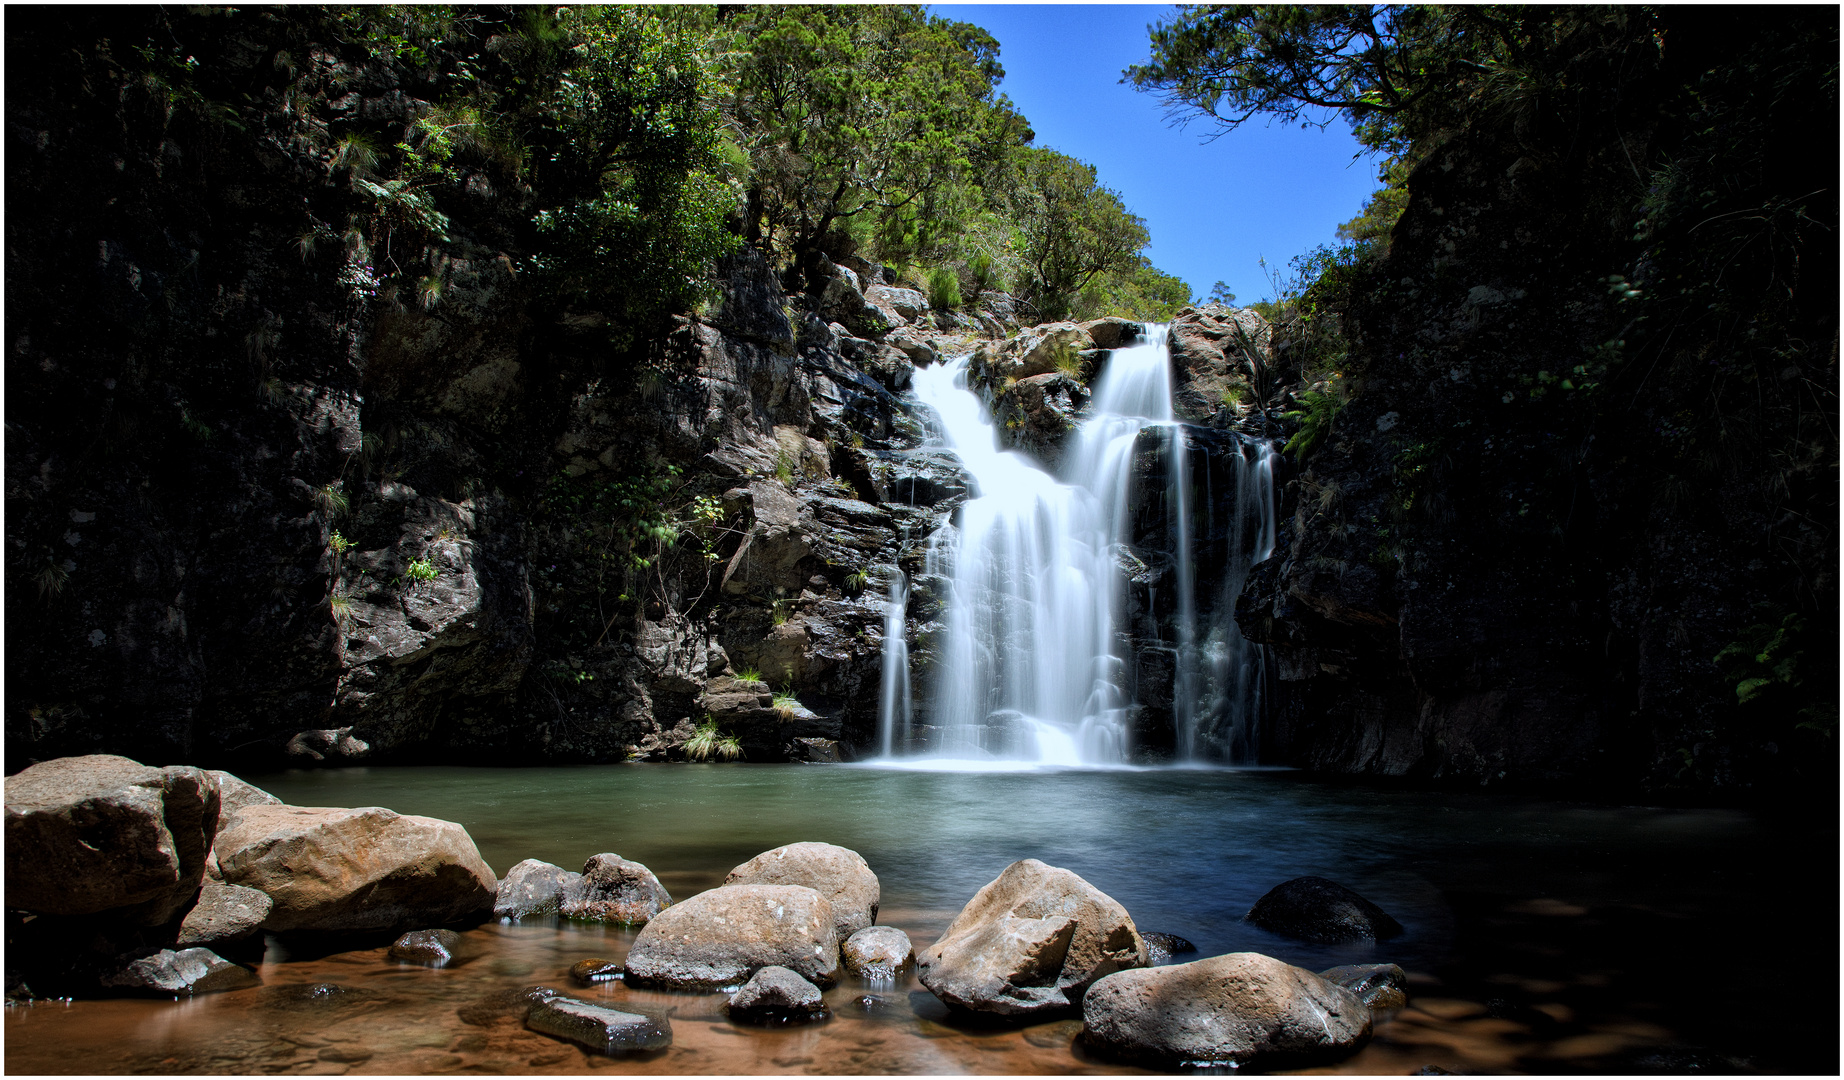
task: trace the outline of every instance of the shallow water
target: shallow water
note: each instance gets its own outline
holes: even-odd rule
[[[1379,1019],[1371,1044],[1330,1072],[1405,1073],[1430,1065],[1457,1071],[1837,1071],[1835,823],[1774,821],[1745,811],[1662,809],[1329,785],[1279,770],[1132,770],[969,773],[788,765],[626,765],[542,769],[364,768],[248,777],[295,805],[380,806],[462,822],[498,873],[529,857],[572,868],[604,850],[648,864],[676,899],[718,885],[730,868],[776,845],[811,839],[860,851],[882,882],[880,922],[905,929],[919,948],[934,940],[968,898],[1013,860],[1030,856],[1075,871],[1126,906],[1141,929],[1178,934],[1198,944],[1200,956],[1253,949],[1315,970],[1352,962],[1395,961],[1411,972],[1410,1007]],[[382,941],[323,955],[274,939],[260,972],[266,986],[183,1001],[111,1000],[9,1007],[4,1062],[11,1073],[842,1073],[1061,1073],[1134,1071],[1083,1054],[1074,1021],[994,1030],[960,1023],[912,979],[874,987],[850,979],[826,994],[831,1020],[786,1030],[736,1027],[723,1018],[723,997],[574,986],[565,971],[589,955],[623,960],[634,934],[595,926],[489,923],[465,933],[461,964],[439,971],[388,962]],[[482,1001],[534,983],[672,1018],[675,1045],[645,1058],[609,1059],[525,1030]],[[1257,897],[1283,880],[1309,873],[1343,882],[1394,914],[1406,933],[1387,943],[1322,947],[1281,939],[1240,921]],[[335,982],[358,993],[316,1005],[286,1002],[288,985]]]

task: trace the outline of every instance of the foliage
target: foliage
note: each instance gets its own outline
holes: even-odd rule
[[[759,683],[763,681],[759,670],[749,667],[745,667],[736,670],[735,677],[738,681]]]
[[[796,717],[796,711],[803,707],[797,698],[789,689],[773,694],[771,707],[781,722],[790,722]]]
[[[684,744],[684,750],[688,758],[695,761],[706,761],[716,758],[735,760],[744,754],[736,735],[720,733],[716,721],[707,715],[705,721]]]
[[[930,272],[928,279],[928,298],[931,306],[937,310],[955,310],[965,303],[960,290],[958,276],[950,268],[938,267]]]
[[[1094,167],[1052,151],[1030,148],[1020,151],[1019,170],[1022,178],[1017,204],[1026,274],[1018,286],[1019,299],[1034,309],[1040,319],[1052,321],[1067,317],[1082,290],[1105,272],[1129,272],[1140,266],[1139,252],[1150,240],[1143,220],[1129,213],[1116,192],[1099,185]]]
[[[439,572],[430,560],[425,557],[408,562],[405,571],[405,577],[413,582],[426,582],[435,580]]]
[[[1344,399],[1334,390],[1318,390],[1308,389],[1297,395],[1301,408],[1283,413],[1284,418],[1297,422],[1299,427],[1283,448],[1284,452],[1302,460],[1308,456],[1321,444],[1332,428],[1337,415],[1344,405]]]
[[[1190,288],[1183,280],[1156,269],[1144,256],[1135,255],[1132,269],[1101,274],[1084,289],[1073,306],[1072,317],[1083,320],[1108,316],[1118,316],[1145,321],[1168,322],[1190,303]]]

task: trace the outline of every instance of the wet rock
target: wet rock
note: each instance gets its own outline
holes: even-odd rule
[[[732,1019],[753,1023],[795,1022],[814,1019],[823,1015],[825,1010],[820,989],[792,970],[779,966],[768,966],[759,970],[728,999],[727,1010]]]
[[[706,990],[739,984],[762,967],[782,965],[823,988],[835,984],[839,969],[839,950],[831,905],[817,891],[800,885],[726,885],[694,896],[660,913],[639,933],[627,957],[627,982],[631,985],[673,989]]]
[[[1333,943],[1364,940],[1383,940],[1402,933],[1402,926],[1384,911],[1348,888],[1323,878],[1308,876],[1283,882],[1260,898],[1246,916],[1247,921],[1277,934],[1320,943]]]
[[[114,917],[142,925],[162,925],[187,908],[198,892],[218,825],[220,798],[215,780],[203,769],[179,766],[158,769],[110,754],[55,759],[34,765],[5,780],[5,873],[7,907],[49,914],[86,915],[110,910]]]
[[[580,883],[582,875],[564,870],[552,864],[528,858],[513,866],[499,883],[494,903],[493,914],[502,919],[518,920],[524,918],[558,914],[563,895]]]
[[[932,993],[954,1007],[1012,1017],[1051,1016],[1074,1009],[1091,982],[1122,969],[1147,966],[1149,953],[1125,908],[1072,872],[1032,860],[1022,860],[1011,865],[970,900],[939,940],[918,955],[917,976]]]
[[[388,954],[390,958],[402,962],[431,967],[445,967],[452,963],[460,942],[460,935],[454,931],[445,929],[427,929],[404,933],[389,947]]]
[[[912,944],[906,933],[894,927],[872,926],[853,933],[845,942],[841,950],[843,965],[848,972],[860,978],[870,980],[893,980],[897,973],[914,962],[915,956]]]
[[[217,947],[244,941],[255,935],[273,907],[273,900],[265,893],[249,887],[208,882],[202,887],[197,903],[181,922],[176,945]]]
[[[804,737],[793,740],[799,749],[799,759],[810,763],[823,764],[837,764],[843,761],[840,746],[837,740],[814,737]]]
[[[669,1021],[617,1010],[567,997],[558,997],[534,1003],[524,1021],[530,1030],[577,1043],[597,1052],[615,1054],[659,1050],[671,1046],[672,1036]]]
[[[1407,1002],[1406,988],[1407,980],[1406,972],[1396,964],[1362,964],[1337,966],[1319,973],[1321,977],[1351,991],[1373,1010],[1383,1010],[1403,1007]]]
[[[399,814],[383,808],[312,808],[285,806],[249,806],[216,841],[216,851],[226,882],[259,889],[275,900],[265,930],[394,930],[409,926],[449,923],[489,912],[498,881],[461,825],[437,819]]]
[[[461,1021],[472,1026],[486,1027],[509,1022],[523,1024],[533,1005],[562,996],[557,990],[542,986],[530,986],[522,989],[493,991],[457,1009],[456,1014]]]
[[[831,906],[837,940],[845,941],[858,931],[874,924],[880,901],[880,883],[863,858],[854,851],[831,844],[802,842],[767,851],[734,868],[726,877],[725,885],[784,885],[805,886],[818,892]]]
[[[573,964],[569,970],[569,977],[578,983],[589,985],[620,980],[625,973],[621,964],[604,958],[592,957]]]
[[[1062,373],[1050,373],[1020,379],[998,395],[994,403],[994,414],[1002,441],[1037,457],[1047,468],[1056,469],[1061,462],[1066,441],[1077,426],[1090,400],[1090,391],[1074,378]]]
[[[1142,932],[1142,938],[1147,943],[1151,966],[1162,966],[1172,964],[1174,955],[1196,952],[1197,948],[1193,943],[1176,935],[1154,932]]]
[[[384,996],[375,991],[333,983],[310,983],[266,987],[258,999],[258,1004],[263,1008],[288,1011],[342,1011],[351,1007],[380,1001]]]
[[[101,983],[106,986],[179,997],[244,988],[261,984],[261,979],[251,970],[225,960],[206,948],[194,947],[181,950],[162,950],[150,956],[134,960],[117,974],[103,978]]]
[[[368,756],[371,748],[368,743],[353,736],[351,726],[334,729],[316,729],[299,732],[288,741],[283,752],[297,764],[317,764],[331,761],[338,763],[360,760]]]
[[[626,860],[614,853],[603,853],[592,856],[585,862],[581,878],[563,896],[559,910],[567,918],[636,925],[646,922],[672,903],[671,897],[650,870],[642,864]]]
[[[1118,972],[1095,983],[1082,1001],[1086,1045],[1110,1057],[1153,1068],[1171,1068],[1181,1065],[1300,1067],[1337,1060],[1355,1051],[1371,1034],[1371,1012],[1356,995],[1309,972],[1258,953],[1235,953],[1173,966]]]

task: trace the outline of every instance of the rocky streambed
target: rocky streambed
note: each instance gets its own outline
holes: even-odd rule
[[[292,806],[230,776],[96,758],[55,764],[62,811],[32,769],[8,781],[8,1068],[17,1072],[584,1072],[610,1066],[637,1072],[1065,1072],[1165,1070],[1188,1061],[1365,1072],[1691,1067],[1760,1068],[1815,1060],[1798,1039],[1762,1040],[1762,1011],[1739,993],[1729,1010],[1759,1058],[1702,1041],[1694,1009],[1674,1019],[1672,962],[1645,944],[1658,927],[1635,912],[1656,903],[1672,925],[1730,945],[1697,912],[1713,898],[1668,867],[1651,886],[1607,886],[1593,849],[1627,860],[1639,843],[1676,858],[1685,843],[1733,856],[1761,838],[1733,817],[1675,813],[1612,829],[1616,813],[1538,806],[1433,808],[1299,791],[1275,773],[1145,773],[933,777],[882,770],[699,766],[555,770],[379,770],[258,777],[296,803],[365,790],[423,815]],[[82,913],[22,913],[30,889],[73,866],[31,846],[31,820],[78,822],[97,849],[109,815],[161,822],[173,854],[189,849],[188,792],[215,790],[222,820],[195,886],[148,895],[146,860],[115,850],[127,902]],[[333,898],[331,866],[341,828],[368,838],[415,827],[458,840]],[[1259,844],[1173,813],[1183,804],[1265,832]],[[382,886],[415,873],[456,884],[407,901]],[[1184,827],[1183,849],[1148,850],[1153,817]],[[195,982],[133,986],[118,975],[139,963]],[[507,870],[482,894],[464,880],[483,853]],[[1453,851],[1432,839],[1443,825],[1476,866],[1459,888]],[[292,867],[295,889],[252,875],[265,858]],[[242,912],[245,938],[197,934]],[[567,858],[587,834],[623,850]],[[34,981],[64,970],[63,1001]],[[1532,896],[1528,873],[1563,878]],[[390,848],[366,839],[351,866]],[[549,826],[528,829],[508,800]],[[767,835],[837,840],[762,844]],[[1277,881],[1281,866],[1321,871]],[[1485,879],[1509,891],[1481,898]]]

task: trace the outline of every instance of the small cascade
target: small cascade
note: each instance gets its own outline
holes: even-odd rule
[[[975,495],[959,508],[957,527],[944,527],[929,539],[924,572],[942,588],[942,613],[925,715],[934,732],[928,759],[938,767],[988,768],[1015,765],[1108,766],[1128,762],[1134,677],[1124,617],[1127,566],[1136,565],[1132,494],[1136,448],[1150,428],[1166,439],[1163,499],[1172,562],[1168,648],[1174,650],[1173,736],[1180,759],[1225,756],[1225,731],[1249,731],[1228,740],[1230,759],[1243,760],[1242,742],[1250,748],[1264,682],[1265,656],[1236,632],[1232,605],[1253,560],[1227,569],[1220,596],[1198,597],[1192,517],[1212,518],[1210,500],[1196,507],[1195,473],[1210,474],[1210,454],[1191,456],[1184,429],[1173,420],[1170,364],[1163,327],[1151,327],[1145,342],[1112,350],[1092,395],[1090,414],[1069,438],[1061,481],[1023,454],[1003,449],[987,409],[967,385],[967,356],[915,371],[913,393],[935,413],[929,432],[960,460]],[[905,750],[911,721],[902,581],[893,579],[886,622],[879,746],[886,759]],[[1234,477],[1239,521],[1244,500],[1252,500],[1258,535],[1247,546],[1246,556],[1273,550],[1271,446],[1249,442],[1259,475]]]
[[[910,736],[912,716],[909,667],[905,617],[908,595],[907,581],[901,570],[893,567],[889,587],[884,629],[879,711],[880,755],[887,758],[895,754],[899,746],[906,744]]]

